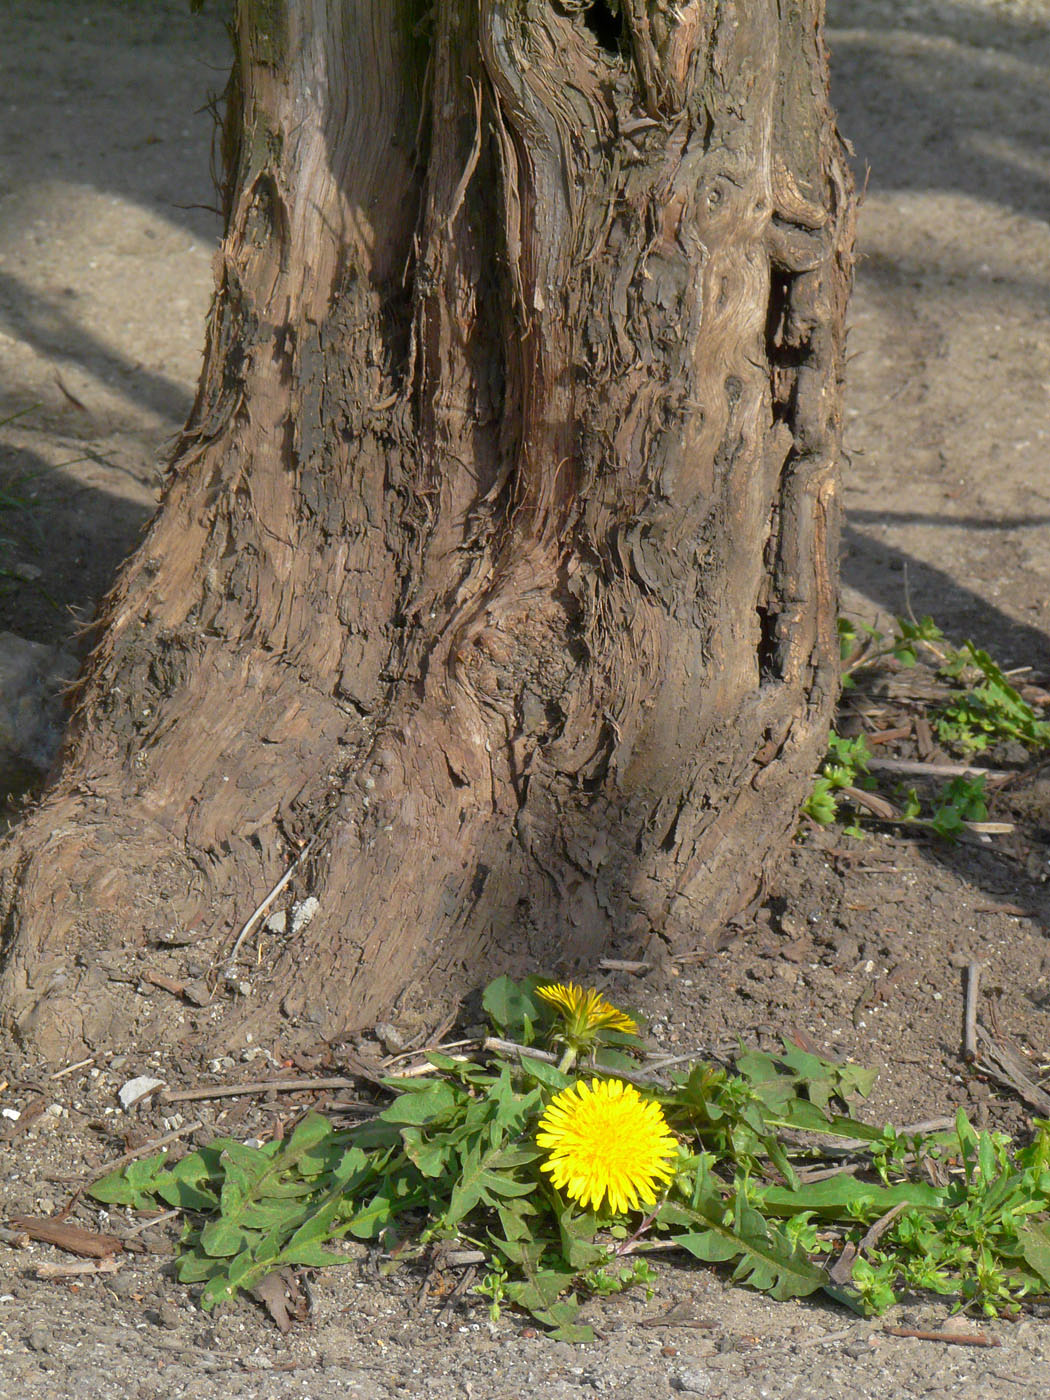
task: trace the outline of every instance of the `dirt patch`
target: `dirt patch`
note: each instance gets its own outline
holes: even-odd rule
[[[833,69],[841,121],[869,175],[851,337],[846,608],[869,619],[913,608],[1044,682],[1050,672],[1050,330],[1050,172],[1043,144],[1050,121],[1050,23],[1042,0],[940,4],[846,0],[831,5]],[[3,55],[6,120],[0,139],[0,419],[19,413],[0,433],[0,626],[36,641],[68,645],[154,508],[165,440],[177,431],[192,398],[218,225],[209,175],[207,95],[224,83],[225,43],[218,4],[195,19],[182,4],[37,3],[12,3]],[[30,1275],[49,1251],[0,1249],[0,1393],[23,1396],[339,1396],[668,1395],[675,1391],[721,1397],[904,1394],[1008,1396],[1041,1392],[1050,1335],[1040,1317],[991,1325],[1004,1349],[979,1353],[892,1337],[823,1303],[775,1304],[728,1287],[713,1271],[665,1265],[653,1299],[638,1294],[592,1306],[601,1340],[581,1349],[547,1341],[510,1314],[491,1325],[479,1301],[424,1300],[411,1273],[380,1278],[370,1255],[314,1279],[312,1321],[283,1339],[250,1303],[208,1318],[172,1280],[169,1237],[162,1225],[139,1235],[144,1248],[109,1278],[41,1282]],[[1050,1050],[1050,803],[1045,772],[1007,784],[992,815],[1019,822],[1014,835],[949,845],[874,832],[861,844],[833,829],[796,848],[765,909],[704,960],[672,962],[610,988],[650,1016],[652,1037],[672,1050],[709,1052],[801,1033],[823,1052],[880,1068],[870,1116],[907,1123],[965,1108],[978,1121],[1023,1134],[1032,1110],[967,1069],[960,1056],[964,966],[984,963],[982,1010],[1037,1071]],[[223,1132],[263,1137],[306,1099],[213,1100],[190,1115],[118,1109],[116,1089],[135,1074],[151,1073],[175,1085],[287,1072],[281,1045],[229,1044],[211,1013],[188,1011],[186,1054],[163,1061],[133,1050],[53,1078],[37,1065],[5,1064],[2,1105],[16,1110],[0,1180],[2,1215],[56,1210],[87,1174],[135,1141],[200,1122],[186,1144]],[[291,1073],[339,1071],[339,1056],[322,1047]],[[140,998],[171,996],[138,961],[131,969]],[[896,1312],[895,1320],[939,1321],[946,1308],[920,1302]],[[192,950],[171,949],[163,969],[192,979]],[[76,1220],[104,1226],[102,1213],[81,1203]],[[119,956],[107,975],[129,975]]]

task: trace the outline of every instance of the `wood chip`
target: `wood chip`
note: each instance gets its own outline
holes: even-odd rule
[[[912,732],[912,722],[906,724],[883,730],[866,731],[864,736],[870,745],[880,745],[897,741],[910,737]]]
[[[914,734],[920,759],[927,761],[931,759],[936,750],[931,727],[927,719],[920,715],[914,718]]]
[[[854,805],[863,807],[882,820],[892,821],[898,818],[897,809],[890,803],[879,795],[851,786],[846,786],[841,791],[843,796],[849,799]]]
[[[95,1232],[49,1218],[27,1217],[16,1217],[9,1224],[17,1230],[25,1232],[33,1240],[51,1244],[70,1253],[97,1259],[106,1258],[122,1252],[124,1248],[123,1242],[114,1235]]]
[[[44,1262],[35,1267],[34,1276],[41,1280],[89,1275],[111,1275],[117,1273],[122,1266],[121,1261],[108,1257],[96,1260],[84,1260],[74,1263],[54,1263]]]

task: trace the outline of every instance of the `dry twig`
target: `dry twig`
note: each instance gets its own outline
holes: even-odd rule
[[[981,1333],[960,1333],[944,1330],[931,1330],[893,1326],[884,1323],[883,1332],[892,1336],[939,1342],[950,1344],[980,1347],[1001,1347],[1000,1339]]]
[[[161,1103],[177,1103],[235,1096],[265,1094],[271,1092],[313,1092],[336,1089],[352,1089],[358,1086],[359,1078],[331,1077],[329,1078],[249,1081],[242,1084],[208,1086],[176,1091],[163,1091],[157,1096]]]
[[[49,1077],[53,1081],[61,1078],[80,1069],[93,1065],[96,1057],[92,1056],[74,1063],[52,1073]]]
[[[232,967],[235,963],[243,942],[266,914],[300,867],[317,845],[321,836],[321,832],[315,832],[282,876],[271,889],[245,922],[238,934],[226,962],[228,967]]]
[[[43,1280],[88,1275],[116,1274],[122,1266],[122,1262],[113,1258],[105,1258],[97,1260],[84,1260],[77,1262],[65,1263],[43,1262],[35,1267],[34,1276],[38,1279]]]
[[[895,773],[934,777],[976,777],[983,776],[991,782],[1004,781],[1012,775],[1008,770],[998,770],[962,763],[942,761],[936,762],[884,758],[880,756],[874,756],[868,760],[869,769]]]
[[[976,1026],[976,1038],[981,1058],[975,1062],[979,1071],[998,1082],[1011,1088],[1027,1103],[1045,1117],[1050,1115],[1050,1098],[1029,1076],[1019,1057],[1005,1045],[996,1042],[981,1024]]]
[[[963,1045],[963,1058],[968,1063],[974,1063],[977,1053],[977,1012],[978,994],[982,965],[978,962],[972,962],[967,966],[966,977]]]
[[[153,1139],[97,1168],[93,1169],[95,1174],[92,1179],[97,1180],[132,1161],[148,1155],[160,1148],[195,1131],[203,1126],[203,1120],[197,1120],[157,1138]]]

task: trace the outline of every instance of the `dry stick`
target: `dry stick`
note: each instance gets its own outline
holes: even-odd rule
[[[810,1170],[803,1169],[797,1173],[800,1181],[804,1184],[810,1184],[838,1176],[855,1175],[862,1169],[862,1163],[844,1163],[833,1167]]]
[[[891,1208],[882,1216],[871,1225],[859,1243],[858,1250],[862,1253],[874,1247],[892,1222],[907,1208],[907,1202],[902,1201]]]
[[[432,1050],[441,1050],[443,1038],[455,1023],[458,1012],[454,1010],[446,1016],[433,1032],[428,1043],[420,1043],[426,1041],[428,1032],[424,1030],[421,1034],[407,1042],[403,1051],[385,1058],[381,1063],[382,1069],[399,1059],[415,1054],[425,1054]]]
[[[661,1072],[666,1068],[680,1063],[691,1062],[704,1059],[713,1059],[717,1060],[722,1058],[716,1051],[696,1049],[690,1052],[668,1056],[663,1056],[647,1061],[645,1068],[651,1073]]]
[[[969,1334],[901,1327],[884,1324],[882,1329],[887,1335],[960,1345],[983,1347],[998,1347],[1002,1344],[999,1339],[985,1334],[975,1333]]]
[[[855,802],[868,807],[878,819],[890,824],[901,825],[908,827],[917,826],[921,828],[930,826],[930,822],[910,817],[885,815],[875,812],[872,803],[867,799],[872,796],[866,793],[863,803],[855,790],[847,788],[842,791]],[[1000,835],[1012,833],[1015,829],[1015,823],[991,821],[970,821],[964,820],[961,824],[967,833],[975,835]]]
[[[181,1208],[176,1208],[145,1219],[127,1230],[121,1238],[125,1241],[156,1225],[162,1224],[178,1216],[181,1212]]]
[[[236,962],[237,956],[244,941],[253,930],[257,923],[268,911],[271,906],[290,881],[300,866],[312,851],[320,839],[320,832],[316,832],[309,840],[287,870],[252,913],[239,932],[232,949],[226,961],[229,967]]]
[[[896,1131],[902,1136],[924,1135],[935,1132],[948,1130],[954,1127],[956,1121],[955,1117],[937,1117],[905,1125]]]
[[[870,1142],[864,1139],[842,1138],[834,1143],[825,1143],[819,1147],[819,1155],[825,1158],[851,1157],[870,1148]],[[896,1130],[900,1137],[924,1135],[948,1130],[954,1127],[956,1119],[947,1117],[939,1117],[904,1125]]]
[[[598,965],[600,969],[608,971],[619,971],[638,974],[651,969],[653,963],[644,961],[606,958],[600,960]]]
[[[160,1102],[173,1103],[194,1101],[242,1095],[251,1095],[271,1092],[293,1092],[300,1090],[309,1092],[334,1089],[348,1089],[358,1087],[360,1079],[340,1077],[313,1079],[296,1079],[247,1082],[243,1084],[208,1086],[201,1088],[170,1092],[164,1091],[158,1096]]]
[[[549,1063],[557,1063],[559,1057],[552,1053],[524,1046],[518,1043],[496,1037],[486,1037],[482,1043],[482,1049],[513,1054],[519,1058],[525,1056]]]
[[[446,1263],[451,1267],[462,1267],[484,1263],[487,1256],[481,1250],[463,1249],[446,1251],[441,1257],[442,1262]]]
[[[930,762],[884,758],[874,755],[868,761],[869,768],[905,774],[927,775],[933,777],[949,777],[960,776],[969,777],[984,776],[994,781],[1004,780],[1012,775],[1009,771],[992,769],[960,763],[942,762]]]
[[[378,1110],[377,1103],[360,1100],[331,1100],[326,1106],[326,1111],[330,1113],[368,1113],[375,1114]],[[276,1107],[269,1111],[279,1111]]]
[[[846,1242],[834,1263],[828,1272],[828,1281],[836,1286],[841,1287],[849,1285],[853,1278],[853,1267],[861,1252],[859,1248],[850,1242]]]
[[[56,1080],[76,1071],[91,1065],[94,1063],[95,1057],[93,1056],[67,1066],[53,1073],[48,1077],[52,1080]]]
[[[195,1131],[203,1126],[203,1120],[198,1120],[165,1135],[152,1140],[93,1170],[97,1173],[92,1179],[96,1180],[116,1169],[130,1162],[147,1155],[156,1150]]]
[[[442,1073],[442,1067],[436,1065],[429,1061],[424,1061],[410,1064],[390,1073],[387,1077],[394,1079],[405,1079]],[[466,1063],[470,1061],[471,1055],[454,1055],[448,1057],[460,1063]]]
[[[803,1339],[794,1343],[798,1348],[803,1349],[838,1341],[855,1336],[856,1329],[853,1327],[823,1334],[813,1337]]]
[[[1025,1067],[1007,1046],[998,1044],[981,1025],[977,1026],[977,1038],[981,1054],[977,1067],[982,1073],[1012,1088],[1026,1102],[1044,1116],[1050,1114],[1050,1096],[1026,1074]]]
[[[34,1271],[35,1278],[42,1280],[87,1275],[116,1274],[122,1266],[122,1262],[112,1258],[98,1260],[85,1260],[68,1263],[55,1263],[45,1262],[37,1265]]]
[[[882,730],[868,730],[863,734],[869,744],[879,745],[896,741],[910,736],[913,728],[911,721],[904,725]]]
[[[68,1206],[66,1211],[55,1217],[17,1217],[10,1223],[17,1229],[22,1229],[35,1241],[52,1245],[67,1252],[94,1259],[104,1258],[121,1252],[124,1248],[123,1241],[117,1236],[89,1230],[82,1227],[65,1223],[64,1217],[68,1212]]]
[[[973,1063],[977,1056],[977,1016],[978,992],[982,968],[981,962],[972,962],[967,965],[966,976],[963,1044],[963,1060],[968,1063]]]
[[[888,821],[895,821],[900,819],[896,808],[886,800],[876,794],[865,791],[852,786],[847,786],[842,789],[842,794],[855,804],[865,808],[878,818]]]
[[[471,1285],[476,1275],[478,1266],[475,1262],[466,1267],[464,1273],[450,1292],[439,1315],[439,1321],[446,1320],[450,1315],[455,1304]]]

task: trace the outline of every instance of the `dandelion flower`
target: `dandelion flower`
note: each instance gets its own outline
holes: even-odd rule
[[[623,1081],[592,1079],[589,1084],[581,1080],[557,1093],[538,1123],[537,1144],[550,1152],[540,1169],[549,1174],[554,1185],[585,1208],[598,1209],[607,1197],[609,1209],[618,1214],[655,1203],[658,1191],[674,1177],[672,1162],[676,1153],[676,1143],[658,1103],[643,1099],[636,1089]]]
[[[558,983],[536,987],[536,995],[559,1010],[563,1015],[569,1035],[575,1038],[585,1037],[600,1029],[611,1029],[631,1034],[637,1033],[638,1027],[634,1019],[614,1006],[594,989],[587,990],[574,983],[563,984]]]

